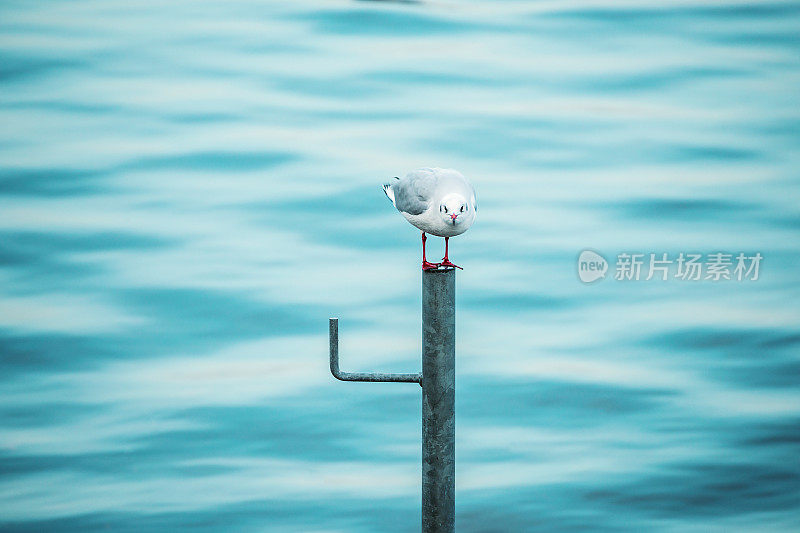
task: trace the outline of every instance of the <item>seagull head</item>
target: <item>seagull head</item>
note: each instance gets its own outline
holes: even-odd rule
[[[449,225],[456,226],[461,224],[468,220],[472,220],[473,214],[467,201],[461,194],[456,193],[452,193],[443,197],[440,203],[439,208],[440,215],[445,223]]]

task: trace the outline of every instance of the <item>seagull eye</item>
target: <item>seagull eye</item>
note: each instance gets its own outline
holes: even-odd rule
[[[461,212],[463,213],[465,210],[465,206],[462,205],[460,209]]]
[[[444,212],[447,213],[448,213],[448,209],[447,206],[443,206],[444,208]]]

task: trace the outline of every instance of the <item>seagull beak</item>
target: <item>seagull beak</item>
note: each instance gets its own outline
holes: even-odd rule
[[[458,214],[451,214],[452,223],[455,225]]]

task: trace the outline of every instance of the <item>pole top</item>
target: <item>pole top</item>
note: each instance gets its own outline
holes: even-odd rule
[[[456,269],[452,267],[436,267],[438,268],[433,268],[425,270],[423,270],[423,273],[427,274],[436,273],[443,273],[454,272]]]

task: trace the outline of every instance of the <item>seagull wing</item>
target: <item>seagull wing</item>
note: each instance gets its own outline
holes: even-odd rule
[[[418,215],[424,212],[429,208],[437,182],[436,175],[432,169],[420,169],[408,174],[407,176],[391,184],[391,189],[393,193],[395,206],[399,211],[414,215]]]

